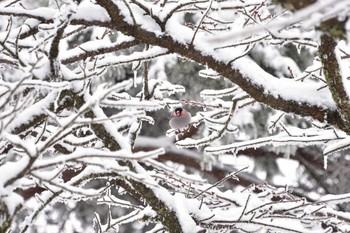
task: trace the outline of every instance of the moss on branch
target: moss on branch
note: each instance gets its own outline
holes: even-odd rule
[[[343,129],[345,132],[350,133],[350,108],[349,97],[346,92],[344,86],[340,72],[340,68],[336,56],[335,51],[337,43],[333,37],[328,33],[324,33],[321,37],[321,43],[318,50],[324,70],[324,73],[327,83],[337,107],[337,110],[341,116],[342,120],[337,123],[339,128]]]

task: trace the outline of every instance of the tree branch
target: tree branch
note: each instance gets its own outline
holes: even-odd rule
[[[77,61],[84,60],[90,57],[98,56],[99,55],[114,52],[123,49],[129,48],[139,44],[139,41],[135,40],[131,40],[133,41],[127,41],[116,44],[112,46],[110,46],[100,47],[100,48],[89,51],[88,50],[84,50],[83,53],[77,54],[76,54],[73,56],[65,58],[61,60],[62,64],[69,64]]]
[[[181,226],[177,217],[174,211],[169,209],[154,193],[150,188],[148,188],[143,184],[137,181],[129,179],[129,181],[140,196],[141,195],[147,202],[157,213],[161,219],[162,223],[167,229],[169,233],[179,233],[183,232]],[[132,193],[132,190],[129,190],[125,189],[130,193]]]
[[[348,130],[343,120],[337,111],[308,103],[292,100],[286,100],[281,97],[267,93],[263,86],[252,82],[249,78],[236,69],[232,69],[231,65],[222,62],[209,55],[205,55],[200,51],[194,48],[188,48],[185,44],[181,44],[176,41],[170,36],[166,34],[158,35],[152,32],[145,30],[139,26],[130,25],[125,21],[123,16],[116,5],[110,0],[97,0],[96,2],[104,8],[106,9],[109,14],[114,27],[127,35],[132,36],[144,43],[147,44],[155,45],[166,48],[170,51],[197,62],[197,63],[204,64],[216,71],[239,86],[253,98],[257,101],[265,104],[275,109],[281,110],[285,112],[289,112],[297,114],[301,116],[310,116],[315,119],[323,122],[327,121],[327,122],[336,126],[343,130],[347,131]]]
[[[345,90],[343,80],[342,82],[342,77],[340,73],[340,69],[335,53],[336,46],[337,44],[335,40],[332,36],[326,33],[321,36],[321,43],[318,50],[320,55],[321,60],[323,65],[325,77],[330,90],[331,90],[332,96],[336,104],[338,110],[341,116],[342,120],[340,123],[344,124],[340,127],[345,131],[349,133],[350,131],[350,105],[349,98]]]

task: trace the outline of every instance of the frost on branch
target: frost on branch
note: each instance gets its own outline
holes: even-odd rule
[[[346,0],[306,1],[301,5],[295,5],[297,1],[287,1],[288,10],[270,1],[184,0],[178,1],[122,0],[47,1],[0,1],[0,232],[82,232],[131,232],[135,231],[156,232],[348,232],[350,217],[348,213],[349,189],[348,177],[350,120],[349,87],[350,58],[349,37],[349,5]],[[175,143],[173,137],[177,132],[168,128],[169,113],[180,104],[192,113],[191,123]],[[281,157],[289,157],[288,164],[283,166]],[[290,188],[280,181],[289,182]]]

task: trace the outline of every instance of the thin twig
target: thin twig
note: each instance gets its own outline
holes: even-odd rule
[[[237,171],[232,173],[220,180],[215,183],[209,187],[193,197],[193,198],[197,198],[204,193],[213,188],[218,186],[223,183],[227,180],[236,177],[234,178],[238,178],[235,176],[244,170],[245,170],[249,167],[245,167]]]
[[[210,0],[210,1],[209,5],[207,9],[204,13],[198,25],[199,26],[197,26],[191,41],[189,45],[189,48],[192,48],[193,47],[193,43],[195,39],[197,33],[202,23],[206,16],[209,12],[211,8],[213,1],[214,0]]]

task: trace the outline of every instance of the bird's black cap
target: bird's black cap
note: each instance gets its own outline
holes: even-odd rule
[[[176,108],[174,112],[178,113],[179,112],[180,113],[184,110],[180,107]]]

